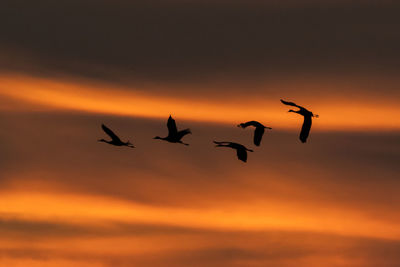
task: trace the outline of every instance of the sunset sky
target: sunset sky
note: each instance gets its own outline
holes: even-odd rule
[[[0,11],[0,266],[33,267],[188,267],[265,267],[376,267],[400,266],[400,3],[383,0],[264,0],[51,0],[2,0]],[[304,145],[298,138],[303,118],[279,102],[281,98],[296,102],[320,116],[314,119],[309,139]],[[190,128],[194,134],[183,137],[188,146],[151,139],[156,135],[167,136],[166,120],[170,114],[175,118],[179,129]],[[254,119],[274,129],[265,133],[260,148],[252,145],[252,129],[239,129],[236,124]],[[214,148],[213,140],[238,142],[253,150],[246,163],[238,161],[233,150]],[[100,127],[103,122],[125,140],[130,140],[137,148],[117,147],[96,141],[107,137]]]

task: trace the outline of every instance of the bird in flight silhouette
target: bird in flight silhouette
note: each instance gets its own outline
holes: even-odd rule
[[[167,125],[168,129],[168,136],[162,138],[162,137],[157,136],[152,139],[159,139],[173,143],[180,143],[186,145],[190,145],[186,143],[184,143],[180,140],[186,135],[191,133],[190,129],[186,129],[179,131],[177,129],[176,123],[174,119],[170,115],[168,119]]]
[[[297,111],[290,109],[289,112],[294,112],[299,114],[303,116],[304,118],[303,124],[302,127],[299,138],[303,144],[306,142],[311,128],[312,122],[312,117],[314,117],[318,118],[320,116],[314,114],[310,111],[301,106],[297,105],[296,104],[292,102],[288,102],[281,99],[280,101],[284,104],[287,105],[293,106],[299,108]]]
[[[216,145],[216,147],[229,147],[233,149],[236,149],[238,159],[244,162],[248,161],[247,160],[247,151],[252,152],[254,151],[250,149],[248,149],[244,146],[240,144],[232,142],[221,142],[213,141]]]
[[[261,122],[253,121],[249,121],[245,123],[241,123],[238,125],[236,126],[243,128],[243,129],[249,126],[253,126],[256,128],[254,132],[254,143],[256,146],[260,146],[260,143],[264,133],[265,128],[266,129],[272,129],[271,127],[267,127],[260,123]]]
[[[133,143],[132,145],[129,141],[125,142],[122,142],[118,136],[111,130],[103,124],[102,123],[102,128],[105,133],[110,136],[112,140],[110,141],[108,141],[104,139],[97,140],[100,142],[104,142],[115,146],[126,146],[132,148],[134,148]]]

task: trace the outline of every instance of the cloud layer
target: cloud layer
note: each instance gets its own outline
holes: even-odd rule
[[[67,74],[115,80],[128,80],[132,82],[159,82],[163,83],[193,81],[200,82],[211,79],[240,80],[271,78],[280,75],[349,73],[373,74],[396,73],[398,69],[399,53],[397,48],[400,41],[396,31],[400,22],[397,15],[400,5],[392,1],[332,1],[321,3],[314,1],[279,1],[238,1],[234,2],[218,1],[87,1],[43,1],[39,4],[28,1],[5,1],[0,14],[2,58],[1,66],[5,69],[23,70],[40,74]]]
[[[399,58],[399,4],[389,1],[224,1],[171,0],[133,1],[41,1],[5,0],[0,12],[0,265],[31,267],[108,266],[244,266],[307,266],[347,267],[398,266],[400,261],[399,194],[400,123],[398,62]],[[252,131],[237,128],[235,124],[254,119],[272,127],[246,164],[237,160],[233,150],[215,148],[211,140],[237,141],[252,148]],[[287,112],[288,108],[279,102],[280,98],[292,100],[321,115],[314,123],[308,143],[303,144],[297,139],[302,117]],[[189,147],[152,140],[154,136],[167,134],[166,119],[172,113],[180,128],[192,128],[193,135],[185,137]],[[135,144],[135,149],[116,148],[96,141],[106,137],[100,126],[103,122],[123,138]]]

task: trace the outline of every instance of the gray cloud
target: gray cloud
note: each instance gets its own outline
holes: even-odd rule
[[[263,77],[281,73],[338,73],[374,71],[379,72],[398,71],[400,37],[396,34],[400,21],[398,15],[400,5],[392,1],[345,2],[335,1],[320,3],[308,1],[294,5],[287,2],[281,5],[276,3],[264,4],[258,1],[217,2],[179,1],[76,1],[43,1],[39,3],[12,0],[3,2],[0,14],[0,41],[6,61],[1,62],[1,67],[7,70],[14,69],[48,75],[60,73],[118,80],[178,82],[194,80],[201,81],[210,77],[228,78]]]

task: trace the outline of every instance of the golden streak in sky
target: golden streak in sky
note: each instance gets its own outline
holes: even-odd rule
[[[0,96],[48,108],[59,110],[67,110],[96,113],[153,118],[165,118],[170,114],[183,119],[196,121],[232,124],[253,119],[262,121],[273,127],[297,129],[301,124],[301,118],[287,113],[288,107],[281,104],[278,99],[264,99],[256,96],[250,100],[247,95],[240,99],[240,95],[206,100],[191,98],[186,98],[159,96],[153,94],[120,88],[107,84],[98,85],[43,79],[21,76],[0,76]],[[374,105],[374,99],[358,101],[351,99],[347,101],[340,101],[336,99],[328,99],[323,102],[316,99],[310,99],[307,104],[293,99],[289,99],[297,102],[320,116],[313,125],[314,129],[329,130],[400,130],[400,110],[397,105],[379,103]]]
[[[203,229],[255,231],[272,230],[299,231],[309,231],[319,233],[328,233],[349,236],[355,236],[396,240],[400,240],[400,230],[397,223],[369,218],[361,213],[353,210],[331,207],[327,208],[304,206],[291,203],[264,203],[259,205],[223,207],[205,208],[181,208],[161,207],[137,204],[105,197],[97,197],[87,195],[21,192],[3,192],[0,197],[1,204],[0,213],[15,219],[31,221],[49,221],[98,226],[115,223],[135,223],[156,224]]]

